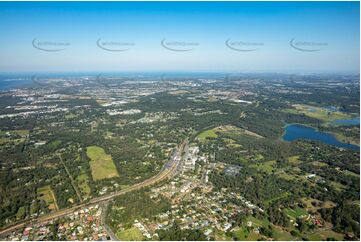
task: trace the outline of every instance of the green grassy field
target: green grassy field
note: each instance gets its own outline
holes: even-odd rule
[[[242,145],[236,143],[236,141],[232,139],[228,138],[223,138],[223,140],[227,145],[227,147],[231,147],[236,148],[242,147]]]
[[[258,170],[263,171],[269,174],[273,172],[274,167],[272,167],[276,164],[276,160],[271,160],[269,161],[255,164],[249,165],[252,167],[257,169]]]
[[[344,174],[349,176],[360,177],[360,174],[357,174],[351,171],[347,170],[342,170],[342,174],[343,172]]]
[[[10,131],[0,131],[0,145],[7,144],[7,143],[11,143],[18,144],[24,141],[25,141],[26,137],[29,133],[29,130],[14,130]],[[21,137],[16,138],[8,137],[8,133],[11,136],[16,135]]]
[[[288,157],[288,160],[290,164],[294,165],[298,165],[302,162],[298,159],[301,158],[297,155],[295,156]]]
[[[18,219],[21,219],[25,217],[26,210],[27,209],[23,206],[19,208],[16,214],[16,218]]]
[[[140,232],[138,228],[134,227],[131,228],[123,231],[118,231],[116,234],[117,238],[122,241],[139,241],[143,240],[143,236],[141,232]]]
[[[309,213],[303,209],[298,207],[294,209],[288,208],[285,209],[285,213],[289,216],[295,219],[302,216],[305,216]]]
[[[30,213],[31,215],[35,213],[36,213],[37,209],[38,211],[39,206],[37,201],[35,201],[31,203],[30,208]]]
[[[232,138],[232,136],[246,136],[256,138],[263,138],[263,137],[253,132],[231,125],[223,125],[207,130],[200,133],[197,137],[199,140],[203,142],[207,140],[207,138],[217,138],[219,134],[227,134],[227,138]],[[237,145],[236,143],[232,142],[232,139],[228,139],[229,140],[231,145]]]
[[[7,133],[14,134],[24,137],[28,135],[29,134],[29,130],[12,130],[8,131],[0,131],[0,136],[6,135]]]
[[[307,205],[306,206],[307,211],[315,212],[319,209],[324,208],[331,208],[336,206],[336,204],[330,201],[323,202],[319,200],[305,197],[306,198],[302,198],[303,203]],[[317,205],[314,206],[312,203],[313,202],[317,204]]]
[[[353,117],[349,114],[337,111],[335,112],[330,112],[326,109],[319,107],[311,106],[307,105],[295,104],[297,105],[293,105],[294,109],[288,109],[284,110],[285,112],[297,114],[303,114],[309,117],[321,120],[321,121],[328,122],[333,121],[339,119],[350,119]]]
[[[291,233],[287,231],[278,226],[272,226],[272,231],[274,239],[275,239],[279,241],[292,241],[297,240],[290,234]]]
[[[281,178],[282,178],[289,181],[294,180],[298,179],[297,178],[296,176],[291,173],[290,175],[290,173],[283,170],[280,170],[275,173],[275,174]]]
[[[29,130],[14,130],[13,132],[21,136],[27,136],[29,134]]]
[[[211,130],[207,130],[202,132],[197,136],[200,141],[206,141],[207,138],[217,138],[218,136],[215,131],[214,129],[209,129]]]
[[[330,183],[329,181],[330,185],[332,185],[335,189],[336,190],[340,192],[346,189],[347,187],[344,185],[338,182],[330,181]]]
[[[88,175],[84,172],[83,171],[76,177],[76,181],[79,188],[82,193],[82,194],[86,195],[90,195],[91,191],[91,190],[88,184],[89,180],[89,179]]]
[[[310,163],[312,164],[312,165],[316,167],[327,167],[328,165],[329,164],[322,162],[318,161],[314,161]]]
[[[253,228],[248,228],[244,226],[243,226],[239,229],[234,231],[233,234],[234,237],[238,239],[236,240],[243,241],[256,241],[261,238],[259,234],[255,233],[252,229]]]
[[[90,165],[92,172],[92,177],[94,181],[99,180],[115,177],[119,176],[117,169],[111,156],[105,153],[104,149],[100,147],[96,146],[89,146],[86,151],[87,155],[90,159]]]
[[[65,115],[65,119],[73,119],[77,117],[77,115],[75,114],[70,113]]]
[[[46,144],[53,149],[57,149],[60,145],[62,142],[60,140],[56,140],[54,141],[50,142],[52,143]]]
[[[340,240],[340,241],[344,240],[344,235],[339,233],[337,233],[330,229],[322,230],[324,229],[320,229],[308,235],[306,233],[306,238],[307,236],[308,240],[317,241],[327,240],[327,238],[331,238],[335,240]]]
[[[39,199],[45,201],[45,202],[48,206],[49,209],[54,210],[58,210],[58,205],[57,205],[55,196],[49,185],[48,185],[41,187],[37,189],[37,193],[39,197]]]
[[[260,171],[264,172],[268,174],[274,174],[286,180],[289,180],[306,179],[302,176],[295,175],[295,172],[297,172],[297,165],[301,163],[300,159],[299,161],[299,156],[292,156],[288,158],[289,163],[293,165],[293,168],[289,169],[281,168],[277,168],[276,164],[277,162],[276,160],[272,160],[264,162],[255,163],[250,165],[250,167],[254,168]]]
[[[263,138],[263,136],[245,129],[240,128],[232,125],[222,125],[215,128],[214,129],[216,132],[223,133],[230,135],[242,136],[246,136],[256,138]]]
[[[250,215],[247,219],[247,221],[251,221],[254,225],[259,226],[267,227],[270,225],[270,221],[269,223],[268,219],[265,218],[261,220],[251,216]]]
[[[266,219],[260,220],[252,216],[247,218],[246,222],[252,222],[252,227],[250,228],[245,227],[247,226],[243,226],[233,232],[233,236],[237,238],[237,240],[253,241],[257,241],[258,239],[262,239],[262,237],[258,234],[253,231],[253,228],[257,227],[261,227],[268,228],[270,225],[272,229],[273,238],[277,240],[282,240],[287,241],[296,239],[288,232],[280,227],[279,227],[272,224]]]

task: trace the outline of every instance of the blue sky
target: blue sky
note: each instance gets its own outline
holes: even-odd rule
[[[167,2],[32,2],[0,2],[0,72],[25,71],[236,71],[359,71],[359,35],[359,2],[353,2]],[[130,49],[126,51],[107,51],[98,47],[95,42],[101,38],[100,45],[114,49]],[[235,51],[225,45],[227,38],[237,48],[242,50],[257,49],[253,51]],[[191,51],[172,51],[163,47],[160,41],[164,39],[168,47],[179,50],[192,49]],[[67,45],[60,51],[43,51],[34,47],[42,47],[47,50],[59,49],[59,45]],[[293,48],[290,44],[291,39],[300,49]],[[35,46],[31,45],[35,38]]]

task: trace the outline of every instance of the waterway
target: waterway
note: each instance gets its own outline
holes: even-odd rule
[[[356,145],[352,144],[346,143],[341,142],[335,138],[332,134],[324,132],[319,131],[311,127],[304,126],[299,124],[291,124],[285,126],[285,133],[283,136],[283,140],[288,141],[292,141],[301,139],[305,139],[310,140],[322,142],[326,144],[332,145],[337,147],[359,151],[360,147]]]

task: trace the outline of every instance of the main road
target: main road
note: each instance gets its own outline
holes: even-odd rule
[[[17,223],[1,229],[0,236],[3,236],[13,231],[29,225],[37,224],[38,223],[42,223],[68,215],[73,213],[77,210],[104,202],[133,191],[141,189],[158,183],[170,177],[176,173],[179,168],[184,147],[185,147],[189,139],[187,139],[172,153],[170,160],[166,163],[158,174],[148,179],[124,189],[123,190],[95,198],[91,199],[90,201],[79,204],[70,208],[63,209],[44,215],[38,217],[34,219],[31,219],[20,221]]]

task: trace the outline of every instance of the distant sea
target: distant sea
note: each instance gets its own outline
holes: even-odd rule
[[[24,87],[24,86],[28,86],[33,83],[32,82],[31,77],[27,76],[17,75],[18,76],[12,75],[0,75],[0,91],[5,91],[10,89]]]
[[[61,73],[39,73],[39,75],[32,73],[10,73],[12,74],[4,73],[0,73],[0,91],[8,90],[14,88],[18,88],[31,85],[33,84],[32,79],[35,76],[40,79],[50,77],[78,77],[91,76],[95,77],[99,75],[106,77],[126,77],[137,78],[145,80],[149,78],[151,79],[158,78],[160,80],[163,78],[176,78],[180,77],[185,78],[191,77],[196,78],[223,78],[227,75],[224,73],[194,72],[80,72],[74,73],[65,72]]]
[[[28,86],[31,82],[30,80],[22,80],[6,81],[0,80],[0,90],[5,91],[10,89],[19,88],[24,86]]]

